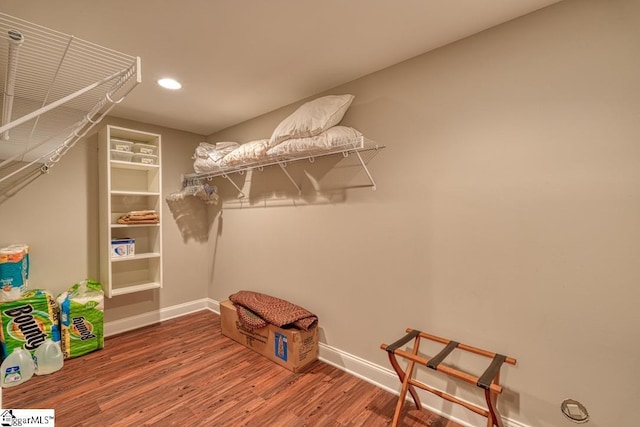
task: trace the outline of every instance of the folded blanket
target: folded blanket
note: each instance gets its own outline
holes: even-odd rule
[[[318,319],[313,313],[299,306],[285,300],[256,292],[250,291],[240,291],[228,297],[235,305],[241,323],[247,328],[252,330],[266,326],[268,324],[272,324],[280,327],[293,326],[306,331],[316,327]]]
[[[126,214],[119,217],[117,222],[120,224],[151,224],[159,222],[159,217],[155,210],[145,210],[141,211],[131,211]]]

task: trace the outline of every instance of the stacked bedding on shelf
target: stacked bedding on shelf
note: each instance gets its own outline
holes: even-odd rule
[[[219,170],[221,161],[225,156],[240,146],[237,142],[219,142],[215,144],[211,144],[206,142],[201,142],[196,149],[192,158],[195,159],[194,164],[194,170],[196,173],[213,172]]]
[[[131,211],[126,214],[119,217],[117,221],[120,224],[155,224],[159,222],[159,217],[155,210],[143,210],[139,211]]]
[[[350,127],[338,125],[353,101],[355,97],[349,94],[343,95],[329,95],[312,100],[302,105],[277,126],[269,139],[261,139],[241,144],[234,142],[220,142],[213,144],[203,142],[199,144],[194,155],[194,172],[199,173],[219,172],[227,168],[262,164],[271,161],[285,160],[334,150],[358,148],[362,147],[363,139],[360,132]]]
[[[248,163],[257,162],[267,156],[268,144],[268,139],[262,139],[249,142],[241,145],[236,149],[227,154],[221,161],[223,166],[237,166]]]
[[[273,156],[277,157],[303,155],[303,154],[339,148],[359,148],[362,144],[362,134],[354,128],[343,126],[335,126],[315,136],[288,139],[276,145],[267,152],[267,156]]]

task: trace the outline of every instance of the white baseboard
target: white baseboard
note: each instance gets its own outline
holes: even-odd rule
[[[215,312],[219,315],[219,303],[209,298],[197,300],[164,308],[157,311],[142,314],[110,322],[105,322],[104,327],[104,333],[106,337],[146,326],[206,309]]]
[[[514,420],[507,418],[503,418],[504,423],[504,427],[531,427],[527,425]]]
[[[324,343],[319,343],[319,359],[324,362],[398,396],[400,385],[396,373],[390,369],[378,365],[348,353]],[[116,321],[108,322],[104,325],[105,337],[135,329],[206,309],[219,314],[220,310],[220,302],[209,298],[197,300],[161,309],[157,311],[130,317]],[[442,399],[430,393],[417,390],[424,408],[466,427],[486,426],[486,419],[455,404],[450,411],[444,412],[439,405],[443,403]],[[531,427],[508,418],[503,418],[504,427]]]

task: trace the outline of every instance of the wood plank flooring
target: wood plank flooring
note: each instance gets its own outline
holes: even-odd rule
[[[56,425],[60,427],[84,426],[91,427],[110,426],[327,426],[390,426],[397,397],[379,388],[320,361],[316,361],[303,373],[295,374],[221,334],[219,316],[209,310],[192,314],[107,338],[103,349],[78,358],[66,360],[62,370],[46,376],[36,376],[20,386],[3,389],[3,407],[8,408],[55,408]],[[416,411],[408,402],[404,408],[402,426],[461,427],[455,423],[425,411]]]

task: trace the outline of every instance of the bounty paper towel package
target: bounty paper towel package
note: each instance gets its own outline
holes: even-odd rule
[[[104,342],[103,324],[104,320],[104,293],[99,282],[91,280],[86,280],[78,284],[73,285],[70,289],[58,296],[57,300],[60,307],[60,324],[62,348],[65,358],[71,358],[78,357],[93,351],[103,348]]]
[[[29,249],[28,245],[20,244],[15,244],[0,249],[0,302],[18,300],[23,292],[27,291],[27,281],[29,274]]]
[[[21,347],[29,351],[33,354],[36,348],[48,338],[56,342],[60,340],[58,309],[55,299],[49,292],[39,289],[34,289],[23,293],[19,300],[0,303],[0,317],[2,324],[0,339],[2,343],[3,357],[7,357],[16,347]]]

